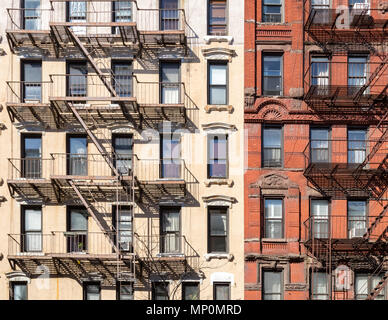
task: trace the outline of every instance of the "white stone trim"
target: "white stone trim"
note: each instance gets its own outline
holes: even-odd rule
[[[216,273],[212,273],[210,277],[210,282],[212,286],[214,282],[229,282],[232,284],[234,284],[234,274],[225,272],[214,272]]]
[[[206,35],[204,38],[204,40],[206,44],[210,44],[212,42],[228,42],[228,44],[232,44],[233,40],[234,40],[233,36],[228,36],[210,35]]]

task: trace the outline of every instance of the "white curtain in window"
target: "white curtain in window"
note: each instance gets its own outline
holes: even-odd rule
[[[70,3],[69,1],[70,22],[86,22],[86,2],[76,1],[71,1]],[[76,35],[83,35],[87,33],[87,28],[84,26],[72,26],[72,29]]]
[[[356,293],[358,295],[368,295],[368,276],[364,275],[358,275],[357,274],[355,283]]]
[[[324,300],[327,299],[328,291],[328,283],[327,275],[328,274],[324,273],[319,272],[321,273],[314,273],[313,276],[313,288],[314,286],[313,292],[315,296],[315,300],[316,299]]]
[[[26,209],[25,212],[25,240],[25,251],[41,251],[42,249],[41,244],[42,246],[41,221],[41,210],[37,209]]]
[[[327,238],[328,236],[328,201],[326,200],[313,200],[311,203],[311,213],[314,218],[312,221],[313,223],[313,236],[317,238]]]

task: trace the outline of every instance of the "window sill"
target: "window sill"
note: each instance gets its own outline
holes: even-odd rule
[[[206,179],[204,183],[206,187],[210,187],[212,185],[227,185],[228,187],[232,187],[234,185],[234,181],[231,179],[227,179],[223,178],[225,179]]]
[[[284,238],[277,238],[279,239],[271,238],[262,238],[261,240],[262,242],[271,243],[287,243],[287,240]]]
[[[206,44],[210,44],[212,42],[228,42],[228,44],[232,44],[233,40],[233,37],[231,36],[221,36],[213,35],[215,36],[209,35],[208,35],[204,37],[204,40]]]
[[[206,112],[206,113],[210,113],[212,111],[229,111],[227,112],[232,113],[234,110],[233,106],[229,105],[206,105],[204,108]]]
[[[221,253],[207,253],[209,254],[205,254],[204,257],[206,261],[209,261],[213,259],[227,259],[228,261],[232,261],[234,260],[234,256],[233,254]]]

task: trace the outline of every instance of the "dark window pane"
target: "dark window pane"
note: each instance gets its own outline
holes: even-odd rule
[[[100,285],[98,284],[85,284],[85,289],[86,293],[85,298],[87,300],[100,300]]]
[[[183,283],[182,286],[182,296],[183,300],[199,300],[199,296],[200,292],[199,287],[199,283],[195,282],[191,283]]]
[[[168,289],[168,284],[163,282],[153,282],[153,300],[169,300]]]
[[[119,295],[119,299],[122,300],[132,300],[134,299],[133,294],[133,284],[131,283],[120,283]]]
[[[42,90],[41,85],[42,77],[41,66],[41,62],[23,62],[22,66],[23,70],[22,74],[23,76],[22,80],[23,82],[22,90],[23,90],[22,94],[24,101],[29,100],[37,101],[41,101],[42,98],[41,93]]]
[[[229,295],[230,289],[230,285],[228,284],[219,284],[215,283],[214,286],[214,291],[215,295],[214,300],[230,300],[230,293]]]
[[[209,208],[209,225],[208,229],[209,235],[209,252],[227,252],[227,236],[228,232],[227,227],[227,209],[221,208]]]
[[[27,300],[27,283],[20,283],[14,282],[16,283],[12,283],[12,291],[13,289],[12,296],[12,300]]]
[[[282,56],[276,55],[263,55],[263,95],[282,95]]]

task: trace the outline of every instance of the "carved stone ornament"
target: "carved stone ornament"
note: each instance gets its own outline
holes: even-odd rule
[[[209,113],[213,111],[219,111],[217,112],[225,111],[229,111],[227,112],[232,113],[234,110],[233,106],[229,105],[206,105],[204,108],[206,113]]]
[[[205,203],[205,207],[212,206],[226,206],[230,208],[232,208],[232,204],[236,203],[237,202],[236,198],[227,196],[219,195],[215,195],[211,196],[206,196],[202,197],[203,202]]]
[[[230,63],[232,60],[232,58],[236,56],[236,54],[235,50],[230,49],[226,48],[210,48],[206,49],[202,49],[202,53],[206,60],[228,60]]]
[[[251,184],[250,187],[252,188],[273,189],[288,189],[291,187],[298,187],[296,184],[289,180],[290,179],[286,176],[278,173],[270,173],[260,177],[257,183]]]
[[[228,187],[232,187],[234,185],[234,181],[231,179],[206,179],[204,183],[206,187],[210,187],[212,185],[227,185]]]

